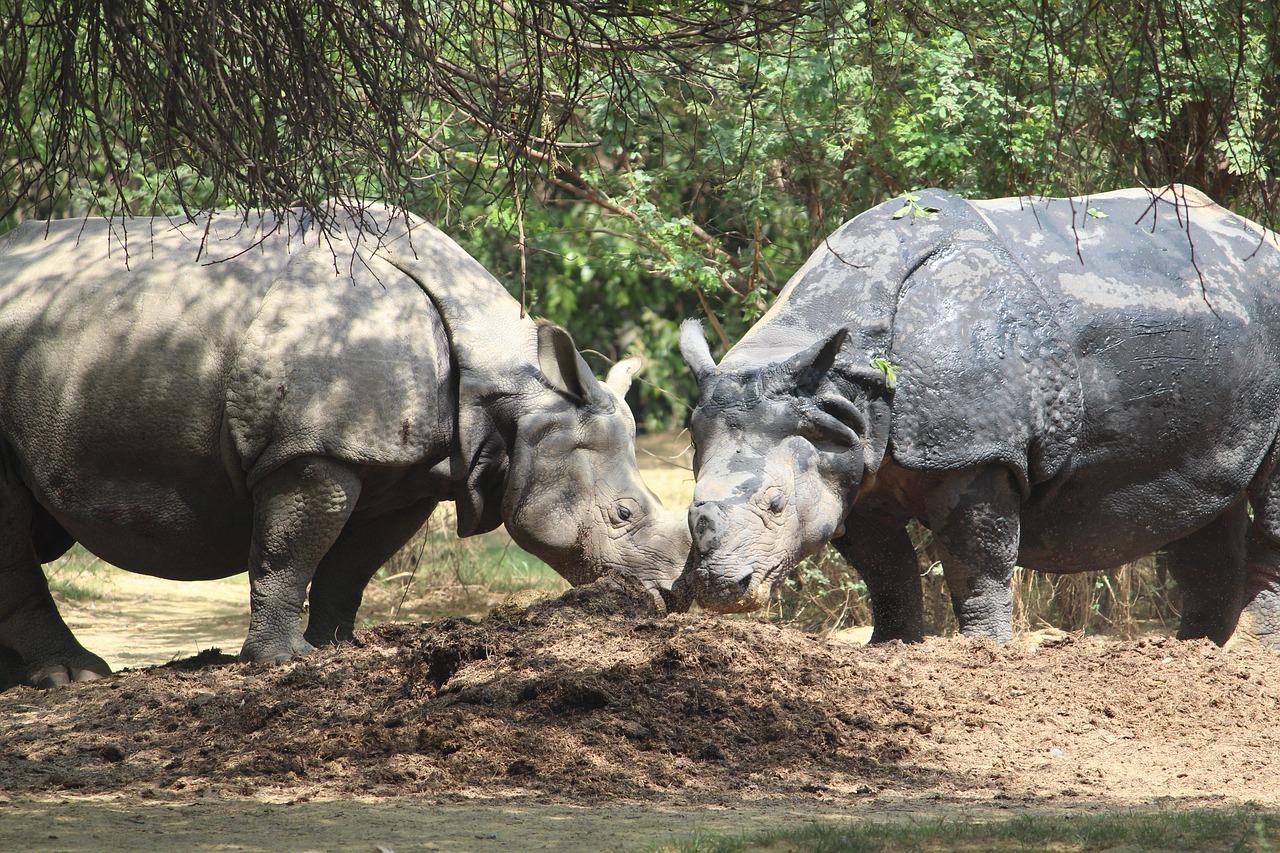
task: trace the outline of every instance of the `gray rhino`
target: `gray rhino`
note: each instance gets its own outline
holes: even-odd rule
[[[0,657],[21,656],[29,682],[47,686],[106,675],[107,664],[78,643],[58,614],[40,567],[77,542],[116,567],[166,578],[197,581],[249,571],[251,619],[241,659],[277,662],[350,637],[364,588],[376,570],[417,531],[440,501],[455,502],[458,535],[471,536],[505,523],[514,539],[577,585],[593,580],[608,567],[631,573],[658,596],[684,569],[689,547],[685,513],[664,509],[639,476],[634,453],[635,422],[622,399],[640,360],[623,360],[600,384],[561,327],[532,320],[498,282],[445,234],[413,217],[372,206],[359,215],[341,214],[332,229],[319,229],[301,214],[279,218],[218,214],[187,223],[164,219],[27,223],[0,240]],[[310,615],[304,635],[299,618],[310,585]]]
[[[1226,642],[1240,622],[1269,645],[1280,645],[1280,482],[1276,469],[1280,408],[1280,257],[1276,235],[1213,204],[1194,189],[1177,186],[1159,192],[1123,190],[1082,200],[1021,198],[969,202],[937,189],[880,205],[847,222],[817,249],[767,313],[716,366],[697,323],[682,327],[681,348],[699,383],[700,399],[691,421],[697,478],[689,519],[696,555],[690,584],[703,605],[718,612],[754,609],[798,562],[830,541],[862,575],[875,617],[872,641],[923,639],[922,592],[906,523],[916,518],[932,531],[962,633],[1011,639],[1011,575],[1015,564],[1054,573],[1109,568],[1162,548],[1185,597],[1179,636]]]

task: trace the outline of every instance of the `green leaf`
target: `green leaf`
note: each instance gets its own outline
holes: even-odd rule
[[[896,366],[891,363],[888,359],[882,356],[875,356],[870,359],[870,366],[881,371],[885,374],[887,388],[891,391],[895,390],[896,382]]]
[[[920,196],[910,193],[904,195],[905,204],[892,215],[893,220],[897,220],[902,218],[909,214],[914,218],[924,217],[927,218],[936,215],[939,211],[938,207],[926,206],[920,204]]]
[[[1109,215],[1102,211],[1093,207],[1091,207],[1086,210],[1087,215],[1094,218],[1103,219],[1108,218]]]

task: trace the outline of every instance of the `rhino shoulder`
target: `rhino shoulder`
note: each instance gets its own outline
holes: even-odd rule
[[[891,359],[898,370],[891,437],[894,459],[907,468],[951,470],[994,461],[1004,462],[1018,477],[1024,487],[1047,480],[1067,466],[1080,437],[1082,402],[1078,364],[1053,307],[1031,273],[994,239],[954,242],[934,253],[916,269],[903,288],[895,316]]]
[[[437,462],[447,456],[454,410],[449,347],[439,315],[422,290],[391,265],[361,252],[347,257],[323,241],[292,253],[288,264],[272,283],[247,327],[232,368],[227,397],[227,427],[250,485],[284,461],[300,455],[324,455],[362,464],[395,465]]]

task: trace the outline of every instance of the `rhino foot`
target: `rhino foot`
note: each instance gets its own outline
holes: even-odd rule
[[[51,689],[77,682],[98,680],[111,674],[111,668],[102,658],[82,647],[64,627],[65,636],[20,651],[6,647],[0,648],[0,689],[22,683],[41,689]]]
[[[65,686],[71,683],[97,680],[112,674],[109,665],[99,657],[83,649],[79,649],[74,653],[66,655],[55,655],[50,659],[30,664],[27,669],[27,683],[39,689],[50,689]]]
[[[241,662],[260,663],[284,663],[314,651],[315,647],[299,634],[291,638],[260,641],[251,636],[246,641],[238,657]]]
[[[33,686],[42,689],[50,689],[65,686],[73,682],[80,682],[98,680],[110,674],[110,669],[104,664],[101,670],[54,665],[45,666],[30,675],[29,680]]]

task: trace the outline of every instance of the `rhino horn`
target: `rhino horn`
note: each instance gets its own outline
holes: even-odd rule
[[[701,322],[696,319],[687,319],[680,325],[679,346],[684,359],[693,372],[697,382],[701,385],[706,377],[713,375],[717,369],[705,337]]]
[[[578,352],[570,334],[559,325],[540,319],[537,323],[538,355],[539,367],[551,387],[576,399],[595,404],[609,404],[610,398]]]

